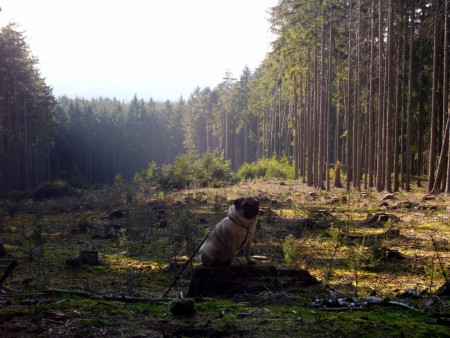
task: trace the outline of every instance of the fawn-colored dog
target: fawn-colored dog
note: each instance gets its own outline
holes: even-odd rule
[[[251,258],[250,251],[252,241],[256,228],[257,218],[259,211],[260,202],[258,197],[254,196],[249,196],[236,199],[228,210],[227,216],[218,223],[210,235],[200,249],[201,260],[204,265],[210,265],[231,264],[231,266],[238,266],[239,262],[236,256],[237,251],[243,247],[246,259],[248,264],[255,264],[255,261]]]

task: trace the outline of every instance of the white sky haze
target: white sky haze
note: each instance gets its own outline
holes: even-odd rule
[[[186,100],[196,86],[213,88],[221,82],[227,68],[238,79],[246,64],[252,71],[259,66],[269,49],[272,38],[269,29],[267,9],[277,4],[277,0],[84,0],[0,0],[0,27],[14,21],[19,24],[19,30],[23,31],[32,52],[40,61],[39,68],[48,85],[52,86],[55,96],[83,97],[88,98],[101,96],[128,101],[137,93],[138,98],[175,101],[182,95]]]

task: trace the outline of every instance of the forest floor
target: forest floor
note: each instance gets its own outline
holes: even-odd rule
[[[98,336],[115,337],[326,337],[450,337],[450,296],[436,293],[450,276],[450,197],[443,195],[430,196],[421,188],[389,195],[371,190],[362,192],[333,189],[329,192],[319,191],[298,182],[275,181],[247,183],[225,188],[199,188],[164,193],[145,186],[119,185],[82,191],[76,196],[38,201],[0,199],[0,274],[0,279],[13,260],[19,263],[1,284],[0,305],[0,331],[2,337],[94,337]],[[180,271],[183,261],[193,253],[212,226],[224,217],[232,200],[243,195],[259,195],[263,204],[252,252],[262,263],[305,269],[322,283],[320,290],[313,287],[289,289],[274,294],[270,290],[254,295],[195,299],[195,315],[178,317],[171,314],[168,307],[170,300],[187,294],[192,268],[200,264],[198,255],[172,290],[166,291]],[[76,259],[82,251],[99,252],[98,264],[84,264]],[[374,305],[367,304],[368,295],[383,300]],[[114,217],[105,217],[113,210],[125,210]]]

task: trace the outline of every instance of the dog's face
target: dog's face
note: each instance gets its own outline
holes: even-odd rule
[[[258,197],[254,196],[247,196],[249,197],[244,197],[236,199],[234,202],[234,204],[236,208],[244,217],[248,219],[252,219],[256,217],[259,213],[259,211],[260,201]]]

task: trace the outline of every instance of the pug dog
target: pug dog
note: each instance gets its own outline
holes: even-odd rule
[[[248,264],[255,264],[256,262],[251,258],[250,251],[252,240],[256,229],[257,217],[259,213],[260,199],[255,196],[249,196],[236,199],[228,210],[227,216],[219,222],[201,247],[200,252],[201,260],[203,265],[212,265],[231,264],[231,266],[238,266],[239,262],[236,256],[237,251],[242,248],[244,249],[245,257]]]

